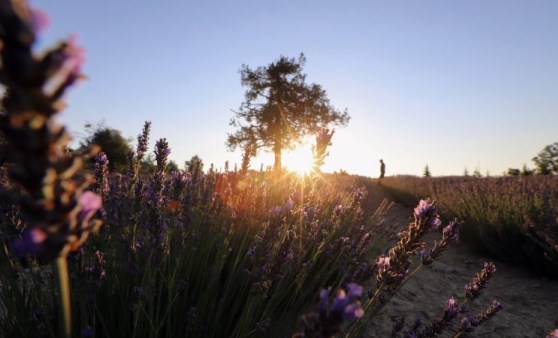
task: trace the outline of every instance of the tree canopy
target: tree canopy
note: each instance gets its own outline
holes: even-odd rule
[[[537,172],[544,175],[551,174],[558,174],[558,142],[546,146],[532,159],[536,166]]]
[[[123,137],[119,130],[107,127],[101,124],[94,127],[88,124],[85,128],[89,129],[89,135],[81,144],[82,147],[91,145],[92,143],[100,146],[102,150],[107,156],[109,160],[109,171],[125,172],[129,164],[128,155],[133,151],[130,145],[130,141]]]
[[[301,54],[297,59],[281,56],[278,60],[267,65],[253,69],[246,65],[241,66],[240,73],[242,86],[247,88],[244,95],[244,101],[229,124],[237,128],[236,132],[228,135],[227,145],[231,151],[249,144],[253,144],[257,150],[264,150],[273,151],[275,155],[274,169],[278,170],[282,169],[281,156],[283,150],[292,148],[301,141],[304,136],[317,133],[321,129],[331,124],[345,126],[350,119],[347,110],[341,111],[334,108],[330,103],[325,90],[318,83],[307,84],[303,68],[306,61],[305,56]]]

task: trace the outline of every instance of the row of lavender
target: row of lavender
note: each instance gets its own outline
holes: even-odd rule
[[[461,177],[425,178],[407,176],[389,177],[382,181],[383,185],[391,190],[392,194],[401,201],[411,204],[425,195],[440,201],[440,207],[446,216],[462,218],[467,224],[462,234],[463,241],[474,248],[502,259],[521,263],[558,277],[558,175],[538,175],[521,177],[493,177],[483,178]]]
[[[458,235],[459,223],[454,220],[443,228],[442,238],[429,249],[421,239],[424,234],[441,226],[435,203],[423,200],[414,211],[414,219],[398,236],[397,242],[386,251],[379,227],[382,210],[373,213],[362,207],[367,193],[348,178],[332,179],[318,174],[304,178],[282,173],[202,173],[201,163],[191,163],[188,170],[167,173],[166,166],[170,150],[165,138],[155,142],[156,171],[150,176],[139,176],[139,165],[148,148],[150,123],[146,123],[126,175],[108,173],[108,160],[102,152],[95,156],[94,177],[81,169],[84,160],[99,150],[78,154],[65,151],[69,134],[52,118],[61,110],[63,93],[79,78],[83,52],[70,40],[40,55],[32,52],[35,35],[45,21],[43,15],[27,7],[23,1],[0,1],[1,80],[9,92],[2,101],[5,111],[1,116],[1,128],[9,159],[2,175],[0,278],[0,337],[96,336],[172,337],[183,336],[217,337],[282,336],[310,337],[359,336],[368,323],[376,324],[373,319],[390,299],[422,266],[431,264]],[[466,312],[465,305],[478,297],[496,270],[489,262],[465,289],[462,299],[451,298],[446,302],[442,316],[405,328],[402,322],[395,323],[394,336],[433,337],[452,327],[456,337],[471,331],[503,308],[497,300],[477,314]],[[328,130],[317,137],[316,170],[322,162],[325,151],[320,151],[321,142],[332,137]],[[420,253],[421,261],[412,271],[411,257]]]

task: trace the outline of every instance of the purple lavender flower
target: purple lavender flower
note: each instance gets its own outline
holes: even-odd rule
[[[151,122],[149,121],[145,121],[144,124],[143,131],[142,129],[142,134],[138,135],[137,139],[137,143],[136,156],[139,162],[142,160],[144,155],[147,151],[148,147],[149,136],[151,127]]]
[[[320,290],[320,296],[319,313],[313,312],[302,317],[305,325],[304,332],[295,335],[292,337],[332,337],[337,334],[343,333],[343,326],[344,322],[352,321],[361,317],[365,314],[360,302],[356,300],[362,293],[362,286],[350,282],[347,286],[348,295],[344,289],[337,289],[335,297],[330,304],[329,299],[331,288]]]
[[[347,286],[349,293],[348,295],[344,289],[338,289],[335,297],[329,306],[329,311],[333,314],[340,314],[344,321],[350,321],[363,316],[364,312],[359,301],[354,301],[362,295],[363,287],[354,283],[350,283]],[[321,291],[320,296],[322,302],[324,299],[324,295]],[[323,305],[322,305],[321,308],[328,307]]]
[[[383,256],[378,257],[376,261],[376,266],[378,271],[385,271],[389,270],[390,266],[390,258],[391,257],[382,255]]]
[[[78,202],[81,207],[80,220],[88,220],[102,205],[102,200],[101,196],[90,191],[85,191],[79,198]]]
[[[89,325],[87,325],[81,332],[81,337],[84,338],[89,338],[94,337],[94,328]]]
[[[485,322],[494,316],[498,312],[502,310],[503,308],[502,304],[496,300],[493,300],[492,304],[487,309],[480,313],[472,317],[464,317],[461,321],[459,328],[460,332],[466,332],[468,333],[473,332],[476,327]]]
[[[349,291],[348,297],[350,298],[354,298],[361,297],[363,292],[363,288],[362,286],[355,283],[350,283],[347,285],[348,293]]]
[[[30,21],[32,29],[37,33],[39,34],[43,32],[49,25],[50,23],[50,19],[48,14],[44,11],[39,9],[33,8],[29,8]]]
[[[547,338],[558,338],[558,329],[555,329],[555,330],[549,333],[546,337]]]
[[[426,200],[420,200],[419,205],[414,209],[414,213],[415,219],[421,219],[427,216],[434,207],[434,203],[428,199]]]
[[[164,171],[166,167],[168,156],[169,156],[171,151],[165,138],[160,138],[156,143],[154,152],[157,165],[157,170],[160,171]]]
[[[460,307],[457,301],[452,297],[446,302],[446,306],[444,310],[444,318],[448,320],[452,319],[464,310]]]
[[[77,44],[77,35],[71,35],[68,41],[66,49],[64,50],[63,57],[67,63],[66,67],[73,72],[78,72],[85,62],[85,49]]]
[[[472,300],[478,297],[481,293],[490,279],[495,275],[496,269],[495,265],[491,262],[486,262],[481,272],[476,275],[471,283],[465,285],[465,291],[467,299]]]
[[[109,192],[108,169],[109,162],[108,158],[104,152],[100,152],[100,153],[96,155],[94,159],[95,163],[94,165],[95,179],[96,181],[94,185],[93,190],[100,195],[107,198]]]
[[[418,337],[435,337],[442,333],[445,329],[449,327],[453,319],[459,314],[463,313],[465,310],[460,306],[456,300],[452,296],[446,303],[442,317],[438,318],[434,320],[423,329],[418,335]]]
[[[459,236],[460,225],[461,224],[456,221],[451,221],[443,230],[443,237],[447,237],[450,241],[458,240]]]
[[[23,231],[21,239],[14,242],[12,245],[13,250],[17,257],[23,257],[29,255],[35,256],[41,254],[44,249],[44,245],[47,235],[41,228],[37,227],[29,227]]]
[[[282,211],[283,211],[281,206],[280,205],[276,205],[269,211],[270,215],[274,216],[278,216],[281,215]]]
[[[461,223],[457,222],[457,219],[449,223],[446,227],[444,227],[441,240],[436,240],[432,249],[431,250],[423,249],[421,252],[421,258],[422,264],[427,265],[431,264],[434,259],[438,258],[441,254],[447,247],[451,241],[457,240],[459,236],[459,230]]]
[[[345,321],[352,321],[356,319],[360,318],[364,315],[364,311],[361,306],[360,302],[357,302],[346,305],[344,308],[344,317],[343,317]]]
[[[286,206],[287,211],[291,211],[294,205],[294,201],[293,201],[290,196],[287,201],[285,206]]]

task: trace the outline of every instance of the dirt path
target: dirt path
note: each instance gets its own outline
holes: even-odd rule
[[[426,321],[442,315],[445,301],[452,296],[458,299],[464,299],[464,285],[470,282],[486,261],[493,261],[497,268],[496,275],[489,283],[483,295],[468,307],[471,314],[479,312],[490,305],[493,299],[500,301],[504,307],[495,317],[478,327],[469,337],[545,337],[549,332],[558,327],[558,281],[537,276],[520,267],[482,257],[468,249],[464,244],[457,242],[452,245],[439,259],[419,273],[400,290],[384,308],[385,312],[373,321],[378,324],[370,330],[368,337],[390,337],[391,325],[390,316],[398,314],[407,315],[407,323],[412,324],[418,316]],[[396,203],[386,214],[386,223],[406,224],[412,214],[412,210]],[[432,241],[440,236],[436,234],[430,234],[426,239]],[[381,189],[375,189],[369,193],[383,195]],[[442,337],[454,337],[451,333]],[[454,326],[458,327],[458,320]]]

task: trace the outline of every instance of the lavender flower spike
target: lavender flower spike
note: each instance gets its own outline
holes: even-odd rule
[[[419,205],[414,209],[414,213],[415,221],[426,225],[428,229],[437,229],[441,225],[441,221],[439,216],[437,213],[436,202],[429,199],[424,200],[420,200]]]
[[[488,282],[494,275],[496,271],[496,268],[493,262],[486,262],[481,272],[476,275],[473,279],[473,281],[465,286],[466,299],[472,300],[478,297],[482,292]]]

